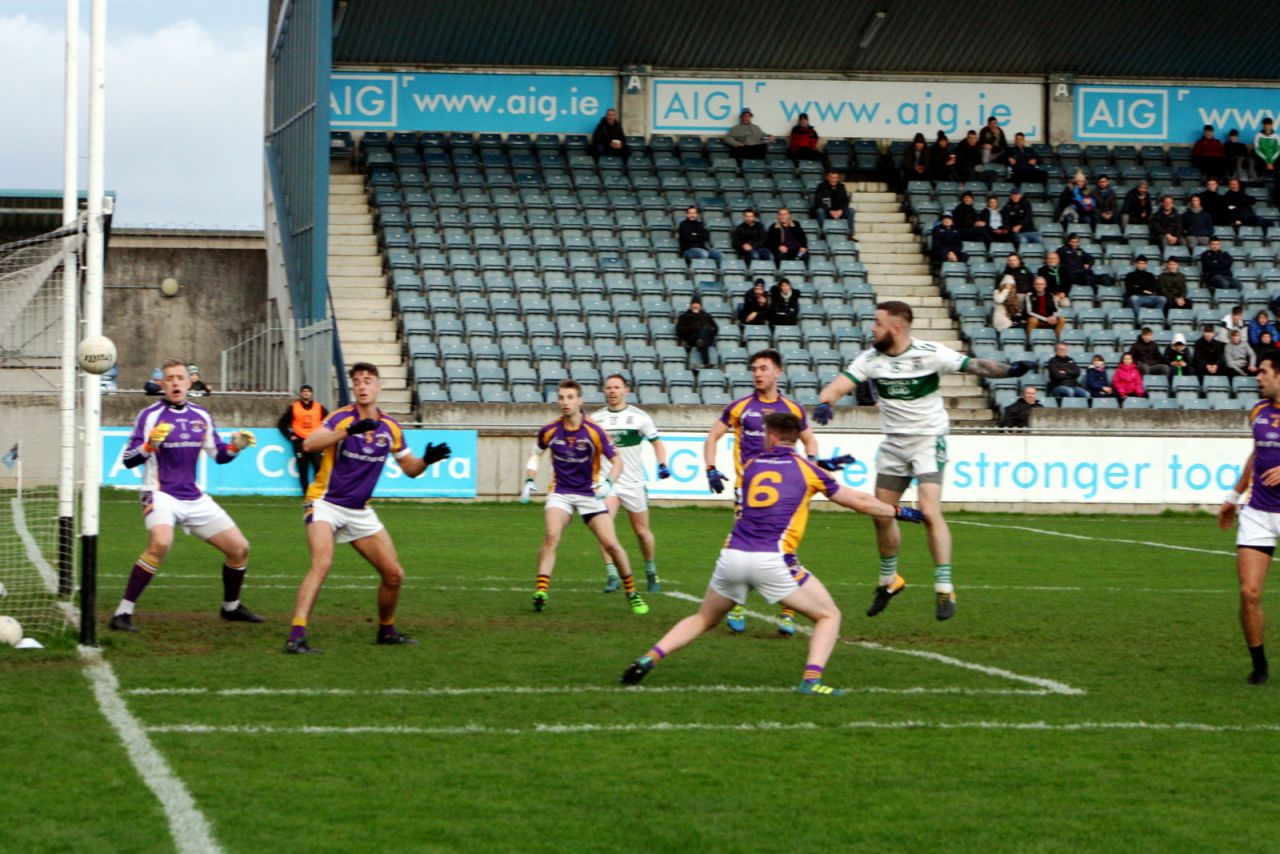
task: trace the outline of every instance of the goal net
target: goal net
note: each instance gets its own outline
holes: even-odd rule
[[[76,287],[81,236],[79,226],[0,246],[0,614],[18,619],[27,637],[42,640],[65,632],[76,616],[74,604],[74,539],[72,535],[67,480],[63,479],[64,501],[60,503],[59,483],[64,471],[70,473],[75,463],[63,445],[60,411],[63,382],[60,369],[64,336],[64,259],[71,257],[72,287]]]

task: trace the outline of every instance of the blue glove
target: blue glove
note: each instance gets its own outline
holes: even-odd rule
[[[658,464],[657,474],[659,480],[670,478],[672,474],[670,468],[665,464]]]
[[[1020,360],[1010,363],[1008,370],[1007,376],[1016,378],[1024,375],[1036,369],[1036,362],[1028,360]]]
[[[727,478],[714,467],[707,467],[707,478],[710,490],[715,494],[719,494],[724,491]]]
[[[813,420],[820,425],[825,425],[833,418],[833,412],[830,404],[822,402],[815,407],[813,414]]]
[[[895,518],[905,522],[919,523],[923,523],[924,519],[924,514],[919,510],[914,508],[898,506],[896,509]]]
[[[814,462],[822,469],[833,472],[842,470],[844,466],[849,465],[855,462],[855,456],[846,454],[829,458],[823,458],[815,459]]]

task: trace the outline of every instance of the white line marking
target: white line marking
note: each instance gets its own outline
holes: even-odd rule
[[[16,497],[11,500],[11,506],[14,526],[19,537],[22,542],[28,559],[34,566],[40,575],[49,593],[56,596],[58,589],[58,581],[57,574],[51,565],[47,562],[26,523],[25,516],[25,509],[20,498]]]
[[[1035,685],[1057,694],[1070,695],[1082,695],[1088,692],[1073,687],[1065,683],[1039,677],[1022,675],[1008,670],[965,661],[949,656],[923,650],[903,649],[869,641],[853,641],[841,639],[841,643],[873,650],[898,654],[921,658],[1009,680]],[[746,609],[745,614],[777,625],[779,621],[775,617]],[[673,591],[665,594],[672,597],[700,603],[702,599],[685,593]],[[797,628],[801,633],[812,634],[812,628],[798,624]]]
[[[442,696],[501,695],[626,694],[636,696],[651,694],[766,694],[791,693],[793,688],[769,686],[704,685],[646,687],[642,690],[619,686],[582,685],[578,686],[503,686],[463,688],[449,687],[365,689],[335,688],[283,688],[261,687],[215,689],[199,687],[152,688],[127,689],[124,693],[133,696],[199,696],[244,697],[301,696],[307,697],[392,696]],[[985,689],[954,687],[914,687],[894,688],[875,686],[849,688],[850,693],[910,695],[962,695],[1045,696],[1055,693],[1046,689]]]
[[[85,673],[91,684],[100,710],[118,735],[138,773],[160,802],[168,821],[171,835],[178,850],[195,854],[222,851],[213,837],[208,823],[181,780],[172,771],[162,755],[147,736],[146,729],[129,711],[120,694],[118,681],[112,669],[96,648],[80,647],[80,653],[85,662]]]
[[[1128,539],[1096,537],[1018,525],[1009,525],[949,519],[952,524],[998,529],[1015,530],[1051,536],[1056,536],[1071,539],[1143,546],[1205,554],[1234,557],[1236,552],[1229,551],[1206,549],[1172,544]]]

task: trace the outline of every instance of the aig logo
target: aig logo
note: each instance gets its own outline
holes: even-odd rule
[[[652,126],[654,131],[688,131],[692,130],[723,131],[735,123],[743,106],[743,83],[739,81],[692,80],[655,80],[652,85]]]
[[[1079,86],[1076,90],[1076,137],[1082,140],[1107,139],[1164,141],[1168,137],[1169,109],[1169,91],[1162,88],[1106,86],[1102,87]]]

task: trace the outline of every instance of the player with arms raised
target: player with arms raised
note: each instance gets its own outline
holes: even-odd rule
[[[798,693],[833,697],[847,692],[823,684],[824,669],[839,635],[841,614],[824,585],[798,562],[796,554],[806,529],[810,499],[819,492],[835,503],[880,518],[920,521],[920,511],[894,507],[867,494],[838,485],[826,472],[796,453],[795,444],[804,429],[800,418],[789,412],[772,412],[763,417],[763,450],[748,461],[744,469],[743,506],[725,546],[721,551],[699,612],[677,623],[653,648],[634,662],[621,676],[622,684],[637,685],[657,663],[717,625],[734,606],[742,607],[751,588],[757,590],[766,600],[800,612],[815,622],[806,665]]]
[[[412,478],[421,475],[429,466],[450,457],[449,445],[428,443],[421,458],[415,456],[405,444],[401,426],[376,406],[381,383],[377,366],[359,361],[352,365],[348,373],[356,403],[336,409],[303,442],[304,453],[322,453],[320,467],[306,494],[305,521],[311,565],[297,593],[291,632],[284,651],[289,654],[320,653],[307,642],[306,628],[322,585],[332,565],[335,543],[349,543],[369,562],[382,578],[377,595],[379,626],[374,641],[381,645],[417,644],[416,640],[396,630],[395,618],[404,571],[391,538],[369,502],[389,455],[394,456],[403,472]]]
[[[1019,377],[1035,366],[1030,362],[1005,363],[968,357],[942,345],[911,337],[912,309],[905,302],[889,301],[878,304],[873,331],[873,347],[860,354],[847,369],[823,389],[813,420],[824,425],[832,418],[832,405],[863,382],[871,382],[878,400],[885,437],[877,454],[876,497],[895,506],[915,477],[930,550],[933,557],[937,620],[947,620],[956,613],[956,600],[951,573],[952,544],[949,529],[940,509],[949,427],[949,421],[940,389],[940,373],[963,372],[985,377]],[[878,615],[907,584],[897,571],[901,536],[895,519],[878,516],[874,519],[880,558],[880,580],[867,616]]]
[[[138,417],[122,458],[126,468],[145,466],[141,499],[149,544],[131,570],[123,598],[108,625],[112,630],[137,632],[132,616],[137,602],[172,546],[175,526],[207,542],[225,555],[222,572],[224,594],[219,616],[226,621],[262,623],[263,619],[240,603],[240,593],[247,567],[249,543],[228,514],[198,487],[195,479],[200,453],[208,453],[219,465],[233,461],[241,450],[256,443],[253,435],[245,430],[234,433],[229,444],[220,439],[210,413],[187,399],[191,384],[187,362],[171,358],[164,363],[161,383],[164,400],[145,408]]]
[[[644,474],[643,443],[651,442],[658,464],[657,474],[659,479],[670,478],[666,452],[653,420],[642,410],[628,403],[628,385],[622,374],[611,374],[604,382],[605,406],[591,415],[590,420],[605,429],[623,461],[623,468],[611,494],[605,499],[610,515],[616,518],[620,506],[626,509],[644,557],[647,588],[648,592],[660,592],[655,553],[655,539],[649,525],[648,500]],[[602,545],[601,552],[605,560],[606,584],[603,592],[610,593],[619,589],[620,580],[616,566]]]
[[[618,568],[632,613],[645,614],[650,610],[636,589],[627,554],[620,544],[605,500],[613,491],[613,484],[623,473],[623,459],[616,451],[604,430],[582,414],[581,385],[570,378],[560,381],[557,394],[561,417],[540,429],[534,451],[527,462],[525,482],[520,501],[526,504],[534,491],[534,482],[542,454],[550,449],[553,474],[544,512],[545,534],[538,558],[534,610],[540,612],[546,607],[550,582],[561,537],[576,512],[580,514],[604,552]],[[601,459],[611,461],[610,475],[600,479]]]
[[[1280,533],[1280,351],[1270,350],[1260,356],[1256,376],[1262,400],[1251,409],[1250,418],[1254,449],[1247,459],[1233,491],[1226,496],[1218,512],[1219,527],[1226,529],[1235,521],[1242,493],[1250,489],[1248,503],[1238,512],[1237,551],[1237,568],[1240,590],[1240,618],[1244,635],[1252,660],[1252,670],[1247,679],[1249,684],[1262,685],[1267,681],[1269,673],[1264,647],[1264,623],[1261,594]]]

